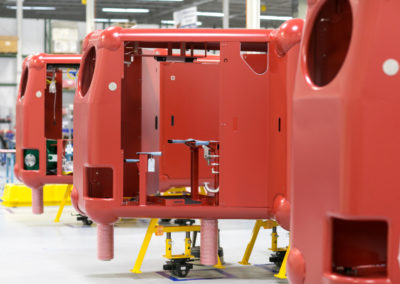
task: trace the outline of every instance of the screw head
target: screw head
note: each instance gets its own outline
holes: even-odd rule
[[[108,86],[108,87],[110,91],[115,91],[117,88],[117,84],[114,82],[110,82]]]
[[[393,59],[387,59],[383,64],[383,70],[385,74],[389,76],[393,76],[397,74],[398,73],[400,68],[399,63],[397,60]]]

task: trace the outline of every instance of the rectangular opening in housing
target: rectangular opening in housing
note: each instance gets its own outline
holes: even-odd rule
[[[76,85],[76,79],[79,68],[79,64],[47,64],[45,98],[45,137],[49,139],[72,139],[73,111],[73,103]]]
[[[141,137],[142,125],[141,121],[142,109],[142,57],[131,54],[129,49],[125,49],[124,70],[124,75],[121,81],[121,148],[123,151],[124,161],[138,159],[137,152],[141,152]],[[139,176],[137,164],[129,162],[124,162],[123,169],[123,198],[131,200],[137,200],[139,192]],[[153,118],[152,130],[154,128],[154,116]]]
[[[332,272],[351,277],[367,278],[372,277],[387,277],[387,258],[388,226],[385,221],[371,220],[346,220],[333,218],[332,223]]]
[[[254,72],[258,74],[262,74],[267,71],[268,65],[268,42],[241,42],[241,50],[240,52],[243,59]]]
[[[46,87],[44,96],[45,102],[45,137],[49,139],[62,139],[62,71],[57,69],[49,69],[48,67],[46,78]]]
[[[88,197],[95,198],[113,198],[113,172],[112,168],[98,167],[86,167],[86,174],[88,189]]]
[[[57,170],[58,162],[57,164],[58,159],[57,152],[57,140],[49,139],[47,140],[46,141],[46,174],[49,175],[57,175]]]
[[[140,56],[154,57],[158,62],[181,62],[192,63],[201,58],[205,58],[211,50],[214,54],[220,51],[220,42],[127,42],[125,45],[125,57]]]
[[[76,85],[76,79],[79,68],[79,64],[48,64],[46,72],[46,87],[44,96],[45,110],[44,116],[45,120],[45,131],[47,155],[47,175],[57,175],[57,168],[61,167],[61,174],[66,175],[72,174],[73,168],[73,149],[72,145],[73,131],[73,103]],[[57,149],[57,141],[63,138],[63,149]],[[61,158],[58,162],[57,155],[57,150],[61,152]]]

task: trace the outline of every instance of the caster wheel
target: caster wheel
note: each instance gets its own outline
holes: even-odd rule
[[[274,264],[275,264],[278,269],[280,269],[281,266],[285,256],[286,252],[287,251],[277,251],[270,256],[269,261]]]
[[[186,277],[188,274],[190,270],[190,268],[186,266],[178,266],[176,267],[175,268],[175,269],[171,271],[172,274],[179,277]]]
[[[167,271],[170,271],[172,275],[183,278],[187,276],[190,270],[193,268],[193,264],[187,262],[191,259],[173,259],[164,264],[163,269]]]
[[[84,225],[89,226],[93,224],[93,221],[91,220],[86,216],[84,216],[80,214],[78,214],[77,217],[77,221],[81,221]]]
[[[93,224],[93,221],[87,218],[87,219],[83,221],[83,224],[89,226]]]

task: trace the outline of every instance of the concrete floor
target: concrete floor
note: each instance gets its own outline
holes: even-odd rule
[[[162,271],[165,236],[153,236],[151,243],[142,266],[142,274],[133,274],[128,271],[133,267],[149,221],[144,219],[132,220],[123,220],[116,225],[115,234],[115,259],[106,263],[96,260],[96,229],[95,225],[88,227],[76,221],[72,207],[66,207],[60,223],[52,223],[57,211],[57,207],[46,207],[43,215],[37,216],[31,215],[31,208],[6,208],[0,205],[0,283],[39,283],[43,284],[80,283],[116,283],[121,284],[136,281],[142,283],[170,283],[174,281],[183,281],[187,283],[229,283],[233,281],[237,283],[289,283],[285,280],[278,280],[273,277],[273,265],[267,264],[269,253],[267,249],[270,243],[270,231],[261,230],[252,255],[250,259],[252,266],[242,266],[237,263],[242,257],[251,233],[255,221],[245,220],[220,220],[221,238],[221,244],[224,249],[224,257],[226,264],[226,269],[218,270],[208,267],[195,266],[186,279],[177,279]],[[175,233],[173,237],[173,252],[180,254],[183,250],[184,233]],[[288,241],[288,232],[279,231],[281,244],[286,245]]]

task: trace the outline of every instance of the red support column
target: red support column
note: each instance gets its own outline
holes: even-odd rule
[[[195,146],[191,147],[190,146],[191,152],[191,196],[193,200],[199,200],[199,171],[198,164],[199,148]]]
[[[147,195],[147,177],[148,159],[148,155],[142,155],[144,154],[140,155],[139,164],[139,205],[143,205],[142,206],[146,205]]]

